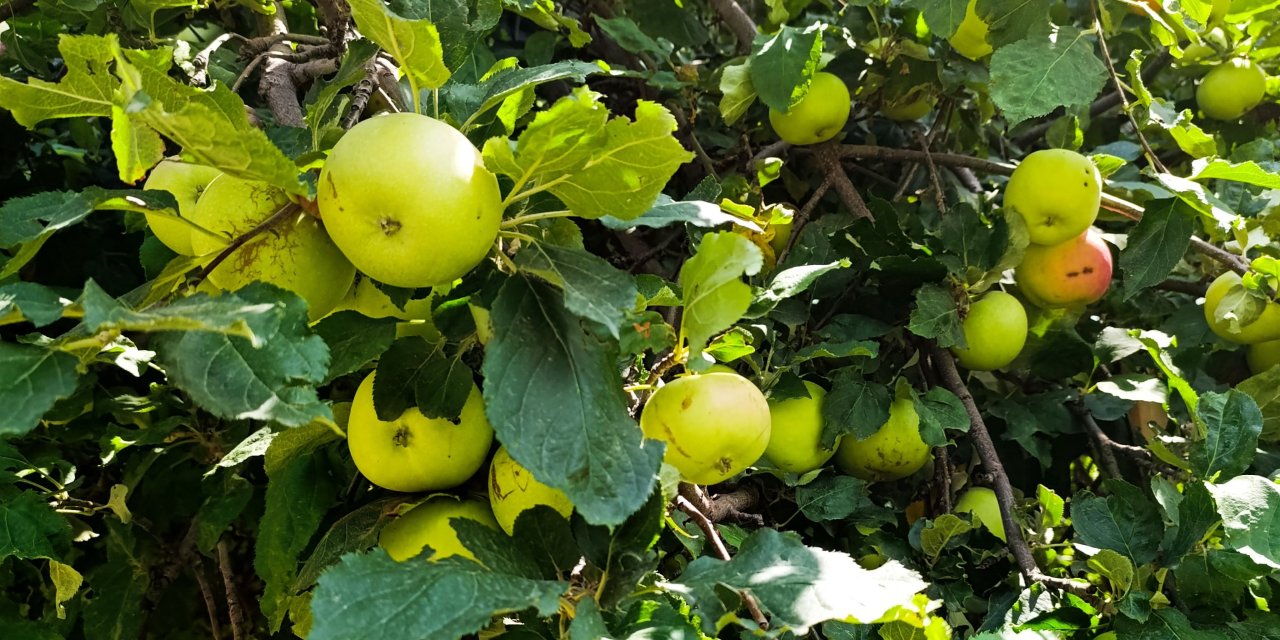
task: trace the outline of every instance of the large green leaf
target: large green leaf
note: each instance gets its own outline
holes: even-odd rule
[[[451,73],[445,63],[443,46],[440,34],[435,24],[430,19],[409,19],[398,14],[380,0],[354,0],[350,2],[352,16],[361,33],[380,46],[398,62],[413,88],[417,91],[440,88],[449,78]],[[413,95],[412,100],[415,105],[421,100],[421,95]]]
[[[1103,88],[1107,75],[1106,69],[1094,51],[1092,36],[1072,26],[1059,27],[1051,34],[1033,34],[1024,39],[997,50],[991,60],[991,97],[1004,113],[1011,126],[1030,118],[1046,115],[1060,106],[1073,107],[1089,104]]]
[[[1092,546],[1114,550],[1124,555],[1138,565],[1145,564],[1155,558],[1164,532],[1164,525],[1157,507],[1139,488],[1118,479],[1106,482],[1111,495],[1105,498],[1094,496],[1087,492],[1079,494],[1072,500],[1071,515],[1079,541]]]
[[[10,112],[18,123],[30,128],[47,119],[93,116],[110,116],[112,112],[113,94],[120,81],[108,72],[117,38],[113,33],[105,36],[62,34],[59,40],[59,48],[67,74],[56,84],[31,77],[26,84],[0,75],[0,107]]]
[[[1204,439],[1193,443],[1189,457],[1192,469],[1199,476],[1206,479],[1222,481],[1243,473],[1253,461],[1263,421],[1262,414],[1254,400],[1248,394],[1235,390],[1224,393],[1207,393],[1202,395],[1198,408],[1199,415],[1206,430]]]
[[[817,69],[823,46],[822,36],[824,25],[816,23],[803,28],[784,26],[770,37],[758,41],[749,60],[750,81],[762,101],[773,110],[784,112],[807,94],[810,82]]]
[[[759,272],[763,261],[760,249],[743,236],[729,231],[704,235],[696,254],[685,262],[680,271],[679,283],[683,292],[684,312],[681,322],[681,330],[688,341],[691,361],[695,359],[713,335],[730,327],[746,313],[753,299],[751,288],[740,280],[743,275],[751,276]]]
[[[0,422],[0,436],[23,435],[36,427],[42,417],[60,399],[71,396],[76,390],[79,378],[79,360],[74,356],[48,347],[0,342],[0,405],[5,407]]]
[[[516,263],[521,270],[534,274],[564,290],[566,309],[580,317],[597,323],[607,332],[617,339],[626,311],[634,305],[638,291],[633,276],[614,267],[607,261],[582,249],[539,242],[519,252],[516,257]]]
[[[0,499],[0,561],[11,556],[23,559],[48,558],[59,558],[68,550],[71,540],[71,529],[69,523],[52,508],[39,494],[29,491],[25,491],[12,498]]]
[[[395,341],[379,360],[373,390],[374,402],[380,419],[387,421],[395,420],[408,409],[416,408],[429,418],[457,419],[475,385],[471,369],[461,361],[461,353],[451,353],[444,342],[430,343],[421,337],[409,336]]]
[[[933,339],[942,347],[947,348],[954,346],[966,347],[959,309],[955,297],[947,286],[935,284],[925,284],[916,293],[916,306],[909,319],[908,329],[913,333],[922,337]]]
[[[832,380],[832,388],[822,404],[823,423],[822,441],[823,447],[833,447],[840,436],[847,436],[862,440],[876,433],[889,419],[892,398],[889,388],[884,385],[864,379],[860,372],[852,369],[843,369],[836,372]]]
[[[1196,212],[1179,199],[1171,198],[1147,203],[1142,220],[1130,231],[1125,251],[1120,254],[1119,266],[1125,277],[1124,284],[1125,299],[1131,298],[1140,291],[1165,280],[1185,254],[1196,226]]]
[[[1280,486],[1262,476],[1242,475],[1222,484],[1209,485],[1208,489],[1216,501],[1218,513],[1222,517],[1228,545],[1259,563],[1280,570]]]

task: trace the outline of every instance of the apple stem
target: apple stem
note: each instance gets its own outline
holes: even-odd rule
[[[688,515],[697,524],[711,544],[716,556],[726,562],[730,560],[731,556],[723,540],[713,522],[689,500],[683,495],[678,495],[675,500],[676,506]],[[766,630],[770,627],[768,621],[763,613],[753,595],[746,591],[738,591],[739,595],[750,614],[761,630]]]

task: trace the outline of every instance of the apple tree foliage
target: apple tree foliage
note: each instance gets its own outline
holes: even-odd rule
[[[1271,97],[1236,122],[1213,121],[1196,110],[1195,83],[1211,68],[1238,57],[1279,73],[1280,2],[1273,0],[624,0],[287,0],[6,0],[0,4],[0,638],[304,637],[319,640],[453,638],[1092,638],[1111,631],[1121,640],[1280,637],[1280,368],[1247,367],[1244,349],[1209,332],[1199,300],[1209,279],[1229,268],[1247,275],[1226,297],[1218,319],[1248,324],[1280,291],[1280,134]],[[308,203],[327,152],[353,123],[382,111],[415,111],[450,122],[478,147],[506,196],[505,228],[489,258],[431,300],[435,338],[397,337],[396,322],[344,311],[310,324],[303,299],[264,282],[212,296],[192,290],[214,256],[176,257],[148,231],[143,215],[176,216],[171,194],[140,189],[147,172],[169,154],[274,186]],[[357,473],[341,434],[357,383],[377,368],[379,412],[454,417],[475,379],[498,440],[541,481],[563,491],[576,507],[569,520],[543,508],[521,515],[512,537],[465,520],[453,524],[475,557],[398,563],[377,547],[378,531],[415,497],[375,489]],[[721,487],[682,487],[635,419],[658,381],[725,362],[777,400],[807,395],[801,379],[827,387],[822,438],[867,437],[886,421],[892,398],[912,397],[933,462],[903,481],[870,484],[829,467],[797,477],[760,465]],[[1000,205],[1010,167],[1033,150],[1057,146],[1089,155],[1107,181],[1098,229],[1119,257],[1109,294],[1084,310],[1031,310],[1031,337],[1015,364],[993,373],[956,372],[944,350],[961,344],[969,299],[995,287],[1017,292],[1011,274],[1027,244],[1026,227]],[[839,75],[853,94],[853,117],[833,142],[801,148],[778,143],[767,115],[802,100],[817,69]],[[1010,481],[1007,545],[952,506],[961,491]],[[968,9],[987,23],[992,55],[971,61],[948,45]],[[888,120],[880,108],[907,99],[932,105],[917,121]],[[382,288],[396,306],[429,292]],[[484,472],[454,492],[484,497]],[[397,148],[366,160],[394,170]]]

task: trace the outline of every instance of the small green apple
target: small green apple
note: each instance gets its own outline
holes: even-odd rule
[[[850,94],[846,85],[838,76],[825,72],[816,72],[813,77],[807,94],[784,113],[771,108],[769,115],[771,125],[781,139],[795,145],[810,145],[830,140],[842,132],[850,114],[852,104]]]
[[[1022,262],[1015,270],[1016,281],[1025,297],[1038,306],[1047,309],[1085,306],[1101,299],[1109,287],[1114,266],[1111,251],[1101,236],[1090,231],[1068,241],[1054,246],[1031,245],[1027,248]]]
[[[442,418],[428,418],[416,408],[410,408],[395,420],[384,422],[377,417],[373,401],[374,373],[370,373],[359,386],[353,399],[347,429],[348,447],[358,470],[373,484],[395,491],[416,492],[446,489],[458,486],[474,475],[483,466],[493,439],[493,431],[487,419],[480,390],[473,385],[459,418],[455,421]]]
[[[964,16],[954,35],[950,37],[949,42],[954,50],[966,57],[976,61],[992,53],[993,49],[987,38],[990,26],[976,14],[976,0],[969,0]]]
[[[300,210],[296,215],[257,235],[236,250],[210,273],[209,280],[222,290],[236,290],[253,281],[263,281],[297,293],[308,302],[310,319],[315,320],[326,315],[340,303],[354,283],[355,270],[329,238],[320,222]],[[190,234],[192,247],[198,256],[221,252],[231,240],[246,233],[290,202],[286,192],[264,183],[249,181],[222,174],[210,183],[198,202],[192,217],[193,221],[226,239],[198,233]]]
[[[1280,364],[1280,340],[1272,340],[1248,345],[1246,357],[1251,372],[1256,375],[1264,372]]]
[[[771,429],[769,443],[763,455],[779,469],[796,474],[803,474],[818,468],[827,462],[835,453],[834,449],[826,449],[821,446],[821,437],[823,428],[822,405],[827,391],[813,382],[804,381],[804,385],[809,393],[808,397],[787,399],[776,402],[770,399]]]
[[[955,513],[967,513],[972,514],[975,521],[980,524],[996,537],[1003,541],[1007,541],[1003,522],[997,496],[992,489],[984,487],[974,487],[969,489],[959,498],[954,507]]]
[[[1246,344],[1255,344],[1280,339],[1280,304],[1268,301],[1261,315],[1251,322],[1234,330],[1226,320],[1219,321],[1216,317],[1218,307],[1231,289],[1242,282],[1240,275],[1229,271],[1221,275],[1211,283],[1205,295],[1204,312],[1206,321],[1213,332],[1220,337],[1231,342]]]
[[[573,510],[573,504],[564,493],[537,480],[530,471],[515,461],[504,447],[499,447],[492,460],[489,473],[488,492],[492,511],[503,531],[510,535],[514,533],[515,523],[521,513],[539,505],[548,506],[567,518]]]
[[[1057,245],[1082,234],[1092,225],[1097,216],[1101,199],[1101,177],[1096,167],[1088,157],[1067,149],[1047,149],[1031,153],[1016,168],[1010,178],[1004,192],[1004,205],[1018,212],[1026,222],[1031,242],[1038,245]]]
[[[456,129],[438,120],[410,112],[371,117],[349,130],[334,147],[320,176],[317,202],[327,228],[335,243],[360,271],[381,282],[397,286],[417,288],[446,284],[464,275],[486,257],[496,238],[502,215],[501,197],[496,177],[485,168],[479,150]]]
[[[210,183],[222,173],[217,169],[166,158],[154,167],[143,185],[143,189],[167,191],[173,195],[178,205],[177,215],[188,219],[192,219],[197,202]],[[198,255],[192,245],[192,234],[199,233],[180,221],[154,214],[144,214],[154,235],[166,246],[178,254],[190,256]]]
[[[1232,59],[1213,68],[1201,81],[1196,91],[1197,104],[1205,115],[1214,119],[1228,121],[1237,120],[1260,103],[1266,92],[1266,76],[1262,69],[1247,59]]]
[[[645,437],[666,442],[665,461],[675,467],[687,482],[707,485],[719,483],[745,470],[762,456],[770,440],[770,414],[767,399],[753,383],[736,373],[709,373],[678,378],[655,391],[642,410],[640,422]]]
[[[394,561],[402,562],[418,556],[428,545],[434,552],[428,560],[433,561],[456,555],[476,561],[474,554],[462,544],[452,523],[458,519],[470,519],[494,530],[498,530],[498,524],[486,504],[478,501],[463,500],[447,495],[435,495],[389,523],[380,531],[378,543]]]
[[[889,420],[867,439],[859,440],[851,435],[845,435],[841,440],[835,455],[836,464],[846,473],[868,481],[886,481],[897,480],[912,475],[926,464],[930,457],[930,449],[919,434],[919,416],[911,398],[898,398],[891,404]]]
[[[999,369],[1009,364],[1018,356],[1026,342],[1028,331],[1028,323],[1025,308],[1013,295],[1000,291],[991,291],[970,305],[968,314],[962,324],[967,348],[954,347],[952,351],[961,365],[971,370],[988,371]]]
[[[921,119],[931,111],[936,103],[936,97],[926,90],[922,89],[883,103],[880,108],[881,115],[892,120],[902,122],[909,122]]]

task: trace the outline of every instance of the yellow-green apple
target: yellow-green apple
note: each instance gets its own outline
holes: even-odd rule
[[[1028,334],[1028,322],[1025,308],[1015,297],[1002,291],[991,291],[970,305],[968,313],[963,323],[963,331],[967,346],[951,348],[961,366],[972,370],[989,371],[1002,368],[1012,362],[1022,350]]]
[[[496,177],[484,167],[481,154],[464,135],[444,122],[411,112],[372,117],[356,125],[340,139],[327,159],[319,181],[317,202],[327,229],[337,245],[360,271],[379,281],[396,286],[416,288],[447,284],[467,273],[485,257],[495,241],[502,215],[501,197]]]
[[[662,387],[651,396],[642,412],[640,424],[646,437],[666,442],[665,461],[680,471],[686,481],[698,484],[715,484],[740,473],[760,458],[768,444],[770,436],[770,413],[767,401],[755,384],[735,373],[709,373],[678,378]]]
[[[222,173],[218,169],[167,158],[155,166],[143,184],[143,189],[167,191],[173,195],[179,207],[175,214],[191,220],[198,200],[210,183]],[[165,216],[145,213],[147,222],[153,233],[164,245],[178,254],[190,256],[197,255],[192,246],[192,234],[197,232],[192,226]]]
[[[502,529],[509,534],[513,533],[516,520],[521,513],[540,505],[548,506],[567,518],[573,510],[573,504],[564,493],[537,480],[530,471],[511,458],[505,447],[498,447],[490,466],[488,493],[492,511]]]
[[[308,302],[310,319],[319,319],[335,308],[352,286],[355,270],[329,238],[319,220],[299,210],[271,228],[256,235],[234,251],[209,274],[209,280],[221,290],[236,290],[254,281],[263,281],[294,292]],[[211,182],[198,202],[192,217],[193,221],[223,238],[193,232],[190,243],[198,256],[223,251],[232,240],[248,232],[281,209],[291,204],[286,192],[264,183],[249,181],[223,174]]]
[[[1267,302],[1261,314],[1251,322],[1242,325],[1236,322],[1234,327],[1231,318],[1217,318],[1219,307],[1231,289],[1242,282],[1240,275],[1229,271],[1216,278],[1210,285],[1205,296],[1204,313],[1206,321],[1213,332],[1221,338],[1235,343],[1252,344],[1280,339],[1280,305],[1272,301]]]
[[[881,115],[894,121],[907,122],[919,120],[931,111],[936,103],[936,98],[928,89],[920,89],[895,98],[888,100],[881,105],[880,110]]]
[[[1041,245],[1056,245],[1067,241],[1085,232],[1097,217],[1101,196],[1101,177],[1096,167],[1088,157],[1067,149],[1047,149],[1031,153],[1015,169],[1007,184],[1004,194],[1004,206],[1017,211],[1026,222],[1031,243]]]
[[[891,403],[889,420],[872,435],[861,441],[847,433],[841,440],[835,455],[836,464],[846,473],[868,481],[888,481],[900,479],[912,475],[928,462],[931,450],[919,434],[919,416],[911,398],[898,398]]]
[[[1250,344],[1247,349],[1246,356],[1247,362],[1252,373],[1260,374],[1280,364],[1280,340],[1271,340],[1254,344]]]
[[[954,507],[955,513],[968,513],[972,515],[974,520],[1002,541],[1006,541],[1006,535],[996,494],[992,489],[984,487],[974,487],[969,489],[959,498]]]
[[[416,506],[386,525],[379,534],[379,544],[393,560],[402,562],[418,556],[428,545],[434,552],[427,560],[433,561],[456,555],[476,561],[474,554],[461,543],[453,522],[460,519],[469,519],[496,530],[498,526],[488,506],[481,502],[473,500],[464,500],[448,495],[437,495]]]
[[[821,437],[823,428],[822,405],[827,391],[813,382],[804,381],[804,385],[808,392],[808,397],[790,398],[779,401],[770,400],[771,432],[764,456],[778,468],[791,473],[803,474],[821,467],[834,455],[834,450],[821,447]]]
[[[808,145],[827,141],[841,133],[849,117],[851,109],[851,98],[847,86],[838,76],[827,72],[816,72],[813,77],[808,91],[804,97],[784,112],[771,109],[769,115],[771,125],[781,139],[795,145]]]
[[[952,48],[962,55],[972,60],[978,60],[992,53],[993,49],[987,38],[990,26],[976,14],[976,0],[969,0],[965,14],[955,33],[949,39]]]
[[[1027,247],[1022,263],[1015,269],[1016,282],[1027,299],[1042,308],[1082,307],[1100,299],[1109,288],[1113,266],[1110,249],[1100,235],[1089,231],[1059,245],[1031,245]]]
[[[1261,102],[1266,92],[1266,76],[1262,69],[1248,59],[1232,59],[1218,65],[1205,75],[1196,90],[1197,103],[1203,113],[1208,117],[1219,120],[1233,121],[1238,119]]]
[[[428,418],[416,408],[409,408],[395,420],[383,421],[378,418],[373,404],[374,373],[370,373],[359,386],[353,399],[347,430],[348,445],[357,469],[373,484],[395,491],[416,492],[446,489],[458,486],[474,475],[484,463],[493,440],[493,431],[487,419],[480,390],[473,385],[458,419]]]

